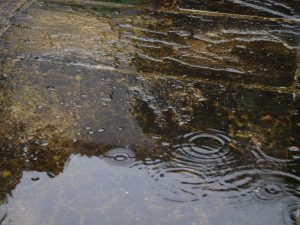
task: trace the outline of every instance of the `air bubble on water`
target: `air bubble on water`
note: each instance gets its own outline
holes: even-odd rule
[[[96,131],[99,133],[103,133],[105,130],[102,128],[101,128]]]
[[[296,146],[292,146],[288,148],[288,150],[294,152],[298,152],[300,150],[299,147]]]
[[[33,181],[37,181],[41,178],[37,177],[32,177],[31,180]]]
[[[295,160],[299,160],[300,158],[300,156],[297,156],[295,155],[291,157]]]
[[[170,143],[166,142],[162,142],[161,145],[164,146],[170,146]]]

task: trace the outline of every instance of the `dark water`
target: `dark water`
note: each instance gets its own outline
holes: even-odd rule
[[[299,5],[297,1],[182,1],[176,1],[176,9],[166,7],[169,3],[156,2],[152,4],[137,1],[87,2],[44,1],[0,3],[3,19],[1,25],[0,52],[0,224],[44,225],[137,224],[296,224],[300,224],[300,148],[299,85],[297,79],[299,72]],[[10,16],[5,16],[10,9]]]

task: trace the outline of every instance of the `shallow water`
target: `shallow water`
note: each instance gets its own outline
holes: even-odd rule
[[[299,4],[295,1],[182,1],[177,2],[176,9],[169,9],[164,5],[142,3],[138,1],[91,1],[87,2],[47,1],[15,1],[10,4],[1,3],[0,70],[0,224],[44,225],[77,224],[271,224],[299,224],[300,206],[300,149],[299,85],[296,79],[299,73]]]

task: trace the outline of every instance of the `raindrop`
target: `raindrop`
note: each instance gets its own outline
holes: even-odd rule
[[[263,183],[253,191],[254,193],[254,198],[261,201],[266,202],[272,201],[277,199],[283,195],[284,194],[284,190],[279,184],[273,183]]]
[[[31,180],[33,181],[37,181],[41,178],[37,177],[32,177]]]
[[[40,145],[44,147],[48,146],[49,143],[47,142],[45,142]]]
[[[102,128],[100,128],[96,131],[99,133],[103,133],[105,130]]]
[[[55,90],[55,87],[50,85],[46,87],[48,91],[52,91],[51,92]]]

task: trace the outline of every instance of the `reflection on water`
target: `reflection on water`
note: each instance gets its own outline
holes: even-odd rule
[[[298,122],[298,116],[294,115],[300,100],[288,93],[223,86],[186,80],[134,76],[108,70],[93,70],[84,67],[23,60],[7,60],[2,64],[4,72],[11,76],[3,79],[1,104],[4,108],[1,112],[2,124],[1,137],[0,186],[2,224],[38,224],[99,224],[99,220],[106,224],[140,224],[185,224],[195,223],[218,224],[225,222],[237,224],[295,224],[299,214],[299,155],[298,126],[291,125]],[[34,67],[37,73],[27,73]]]
[[[160,161],[146,164],[152,177],[167,191],[169,196],[163,196],[166,200],[183,202],[190,201],[196,201],[201,198],[213,195],[238,200],[242,202],[252,200],[266,202],[275,200],[278,198],[286,196],[294,197],[295,202],[299,194],[298,185],[296,188],[287,184],[288,180],[295,184],[300,181],[298,177],[291,174],[276,170],[283,167],[296,162],[288,161],[278,167],[277,163],[277,159],[270,160],[268,156],[257,158],[256,150],[247,149],[247,146],[240,145],[221,132],[211,130],[207,132],[194,132],[178,137],[179,144],[176,144],[168,150],[170,159],[164,162]],[[264,166],[257,167],[257,160],[269,160]],[[164,180],[168,176],[166,184]],[[171,181],[168,177],[174,177]]]
[[[297,162],[288,160],[280,165],[269,166],[278,162],[270,160],[267,156],[258,160],[268,160],[268,168],[256,167],[257,153],[249,151],[249,147],[227,137],[225,133],[214,130],[210,130],[202,132],[193,132],[179,136],[171,145],[162,144],[163,155],[152,153],[144,158],[138,158],[133,150],[126,147],[109,149],[100,154],[90,157],[75,155],[70,156],[62,174],[50,176],[43,172],[23,172],[20,182],[5,199],[0,207],[2,220],[2,224],[28,224],[97,224],[98,219],[107,224],[119,224],[126,219],[129,224],[139,224],[147,218],[149,223],[172,224],[188,224],[191,218],[197,224],[202,220],[207,220],[216,225],[221,221],[236,221],[240,223],[246,222],[241,218],[236,218],[234,213],[239,213],[241,217],[248,216],[255,212],[259,220],[252,219],[249,224],[269,224],[274,223],[295,224],[299,219],[299,184],[300,178],[284,169],[289,165]],[[198,218],[193,217],[198,213],[195,209],[190,212],[189,203],[203,211]],[[174,213],[165,208],[170,206],[177,213],[182,213],[182,217],[177,219]],[[265,213],[272,213],[272,218],[264,218]],[[171,206],[169,202],[182,204]],[[222,215],[216,216],[220,209]],[[163,223],[160,218],[167,219]],[[210,207],[216,207],[213,212]],[[118,217],[112,216],[118,212]],[[172,215],[165,216],[165,212]],[[145,213],[150,214],[150,219]],[[212,212],[213,217],[208,216]],[[16,179],[12,177],[7,179]]]
[[[299,91],[295,80],[298,70],[300,26],[296,21],[299,16],[299,4],[294,1],[209,1],[177,0],[177,10],[148,8],[146,3],[140,5],[138,1],[115,0],[110,2],[85,2],[37,1],[25,11],[16,15],[11,25],[1,37],[0,98],[0,224],[44,225],[109,224],[256,224],[300,224],[300,214],[300,142]],[[218,12],[234,13],[272,17],[282,17],[288,20],[238,17]],[[212,10],[218,13],[212,14],[183,9]],[[157,3],[167,6],[171,1]]]

